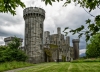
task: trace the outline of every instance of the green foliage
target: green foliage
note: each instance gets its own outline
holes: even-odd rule
[[[52,5],[52,2],[54,2],[58,1],[59,3],[59,0],[43,0],[41,1],[45,1],[46,6],[48,4]]]
[[[33,64],[32,64],[24,62],[20,62],[12,61],[14,62],[9,62],[1,63],[0,66],[0,72],[3,72],[4,71],[13,69],[18,68],[30,66],[35,65]]]
[[[91,56],[91,58],[95,58],[100,57],[100,42],[99,44],[100,40],[100,33],[97,34],[90,39],[90,43],[88,45],[87,43],[86,56],[90,58]]]
[[[86,20],[86,24],[88,25],[87,29],[88,27],[88,30],[83,31],[85,27],[83,25],[80,27],[73,30],[72,28],[70,31],[70,32],[74,34],[78,33],[80,35],[78,36],[79,38],[83,36],[81,35],[85,35],[86,36],[86,40],[87,42],[90,38],[92,36],[96,34],[100,31],[100,20],[99,22],[100,18],[100,15],[99,15],[95,17],[94,23],[92,23],[90,19]],[[64,31],[65,31],[65,30],[64,29]]]
[[[84,9],[84,7],[90,10],[88,11],[90,12],[100,6],[100,1],[98,0],[66,0],[66,1],[63,6],[67,6],[67,4],[69,4],[73,2],[75,3],[75,5],[79,4],[81,8],[82,6]],[[46,6],[48,4],[52,5],[52,2],[57,2],[58,1],[59,2],[64,0],[43,0],[41,1],[45,1]]]
[[[56,48],[57,50],[58,46],[53,44],[49,44],[49,47],[51,48],[44,48],[44,52],[45,52],[47,56],[49,61],[52,62],[53,61],[52,57],[52,53]]]
[[[51,50],[49,49],[44,49],[44,51],[45,51],[47,56],[50,57],[52,56]]]
[[[20,45],[20,39],[15,36],[12,41],[12,43],[11,41],[8,45],[9,48],[10,46],[10,49],[18,49]]]
[[[58,46],[53,44],[48,45],[51,47],[49,48],[58,48]]]
[[[66,62],[66,56],[62,55],[62,62]]]
[[[15,61],[26,61],[27,57],[28,58],[24,52],[18,49],[19,45],[20,47],[20,42],[18,38],[15,37],[13,41],[12,42],[7,45],[9,46],[0,46],[0,62],[4,62]]]
[[[22,2],[20,1],[22,0],[0,0],[0,12],[8,13],[9,11],[12,15],[16,15],[16,10],[15,12],[16,7],[21,6],[23,8],[25,8],[25,4]]]

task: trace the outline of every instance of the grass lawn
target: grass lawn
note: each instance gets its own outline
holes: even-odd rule
[[[12,61],[14,62],[10,62],[0,63],[0,72],[2,72],[8,70],[19,68],[24,67],[31,66],[35,64],[31,64],[26,62],[20,62]]]
[[[37,64],[32,67],[34,68],[30,68],[26,70],[22,70],[18,72],[100,72],[100,62],[90,62],[76,63],[62,62],[58,63],[47,63]]]

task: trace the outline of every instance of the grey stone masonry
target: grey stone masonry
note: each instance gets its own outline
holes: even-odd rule
[[[8,38],[4,38],[5,45],[9,45],[8,44],[13,41],[14,37],[6,37]],[[18,38],[20,41],[20,47],[22,47],[23,38],[22,40],[22,38]]]
[[[79,41],[80,43],[79,39],[73,39],[72,42],[73,42],[74,54],[74,59],[78,59],[79,57]]]
[[[25,48],[26,54],[29,56],[29,60],[28,61],[32,63],[39,63],[44,61],[43,54],[43,26],[44,28],[43,24],[45,17],[45,12],[42,8],[34,7],[29,7],[23,10],[23,17],[25,21],[25,42],[24,46],[25,44]]]

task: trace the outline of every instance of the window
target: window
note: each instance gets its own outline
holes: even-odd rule
[[[40,45],[40,49],[42,50],[42,45]]]
[[[42,38],[42,34],[40,34],[40,38]]]
[[[59,43],[60,45],[60,40]]]
[[[42,28],[42,24],[40,24],[40,28]]]

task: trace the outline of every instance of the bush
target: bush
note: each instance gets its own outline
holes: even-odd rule
[[[19,43],[21,42],[16,38],[9,44],[7,45],[9,46],[0,46],[0,62],[4,62],[15,61],[26,61],[28,57],[27,56],[24,52],[18,49],[18,47],[21,45]]]
[[[92,37],[91,38],[89,44],[88,42],[86,49],[87,47],[86,52],[86,56],[89,58],[96,58],[100,57],[100,33],[97,34]]]

